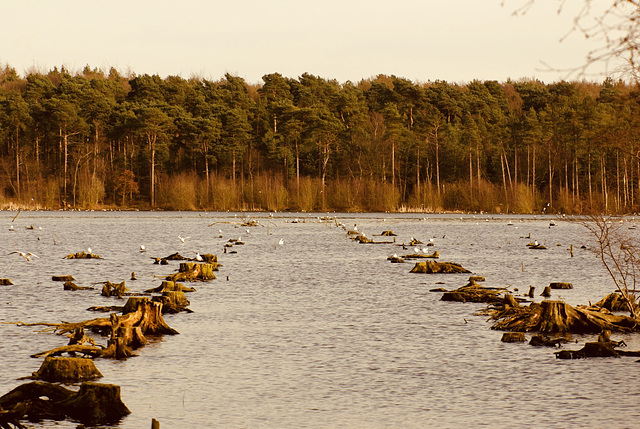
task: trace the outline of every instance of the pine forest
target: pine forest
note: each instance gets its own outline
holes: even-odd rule
[[[640,212],[640,92],[637,86],[609,79],[601,83],[581,81],[546,83],[531,79],[453,83],[441,81],[415,82],[400,77],[383,75],[344,84],[307,73],[292,79],[276,73],[264,75],[259,85],[229,74],[218,80],[170,76],[123,74],[112,68],[109,72],[87,66],[77,73],[58,67],[48,72],[32,71],[23,77],[8,65],[0,69],[0,204],[1,208],[48,209],[234,210],[376,212],[385,211],[527,213],[604,213],[627,214]]]

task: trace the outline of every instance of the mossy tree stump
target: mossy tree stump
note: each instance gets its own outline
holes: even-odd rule
[[[92,359],[73,357],[51,357],[46,357],[38,371],[33,373],[32,379],[54,382],[72,383],[83,381],[93,380],[104,377],[96,367]]]

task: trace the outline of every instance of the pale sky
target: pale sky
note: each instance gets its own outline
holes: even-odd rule
[[[227,72],[244,78],[250,83],[261,83],[263,75],[276,72],[293,79],[306,72],[323,78],[355,82],[380,74],[394,75],[418,82],[441,80],[463,83],[476,79],[505,81],[509,79],[536,78],[548,83],[571,77],[564,72],[547,72],[544,62],[557,70],[583,65],[587,53],[599,45],[577,33],[560,42],[570,29],[577,10],[567,7],[558,15],[558,0],[538,0],[525,16],[512,16],[512,12],[526,1],[518,0],[482,0],[234,0],[218,1],[116,0],[101,2],[86,0],[5,0],[0,3],[0,65],[10,65],[22,76],[31,70],[45,71],[63,65],[72,71],[79,71],[87,65],[108,71],[111,66],[123,73],[171,75],[219,80]],[[589,80],[602,81],[603,76],[588,76]],[[583,1],[578,0],[571,2],[578,8]]]

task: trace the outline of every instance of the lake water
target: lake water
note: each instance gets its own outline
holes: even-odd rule
[[[415,238],[427,242],[432,239],[441,261],[453,261],[486,278],[486,286],[508,287],[523,296],[534,285],[538,302],[543,287],[554,281],[572,282],[573,290],[554,291],[553,297],[575,305],[596,302],[615,288],[589,247],[592,241],[585,227],[569,220],[529,216],[386,214],[257,214],[170,212],[20,212],[3,212],[0,230],[0,276],[12,279],[14,286],[0,286],[1,322],[43,322],[80,321],[103,316],[86,310],[91,306],[123,305],[124,301],[100,296],[101,281],[126,282],[135,293],[160,285],[161,277],[177,271],[177,261],[162,267],[151,260],[177,252],[192,258],[196,252],[217,254],[223,265],[212,282],[188,284],[198,290],[187,295],[193,312],[164,316],[167,323],[181,334],[163,337],[138,350],[139,356],[122,361],[96,360],[97,367],[105,376],[98,381],[121,386],[122,400],[132,412],[114,428],[148,428],[153,417],[164,428],[275,428],[638,427],[640,374],[635,358],[556,360],[552,349],[500,342],[502,332],[491,330],[486,317],[475,315],[486,305],[443,302],[433,288],[455,289],[466,284],[469,274],[431,275],[409,273],[414,263],[392,264],[385,258],[404,251],[395,244],[363,245],[350,240],[334,220],[322,221],[318,216],[330,216],[371,236],[390,229],[397,234],[396,244]],[[29,355],[66,344],[67,338],[28,327],[0,324],[0,395],[25,382],[16,379],[36,371],[42,362]],[[72,274],[79,286],[95,286],[95,290],[68,292],[51,277]],[[91,248],[101,260],[63,260],[63,256]],[[639,336],[614,334],[613,339],[624,339],[630,350],[640,350]],[[226,240],[240,237],[247,244],[231,248],[238,253],[222,253]],[[28,427],[74,428],[76,424],[64,421]],[[592,336],[577,336],[566,348],[577,349]],[[11,251],[33,252],[41,257],[28,262]],[[525,245],[534,239],[545,244],[548,250],[531,250]],[[245,219],[257,219],[261,226],[249,228],[238,226]],[[132,271],[138,280],[130,281]]]

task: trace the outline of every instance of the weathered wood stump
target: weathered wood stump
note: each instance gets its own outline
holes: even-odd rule
[[[514,315],[513,311],[504,314],[498,313],[492,317],[498,321],[493,325],[492,329],[512,331],[551,333],[598,333],[605,329],[620,332],[635,332],[640,331],[639,321],[626,316],[615,315],[605,310],[601,311],[595,311],[584,308],[573,307],[561,301],[553,301],[549,300],[538,303],[532,303],[528,306],[520,308]]]
[[[477,302],[498,304],[503,302],[503,298],[500,294],[504,292],[504,289],[486,288],[473,283],[467,285],[452,291],[444,292],[441,298],[442,301],[467,302]]]
[[[162,313],[177,313],[183,311],[191,311],[187,308],[190,304],[183,291],[175,290],[173,291],[164,291],[161,296],[152,298],[153,301],[158,302],[162,304]]]
[[[462,267],[460,264],[451,262],[439,262],[431,260],[417,262],[410,272],[413,273],[425,273],[429,274],[436,273],[470,273],[470,271]]]
[[[32,357],[58,356],[64,353],[80,353],[86,356],[121,359],[135,355],[132,350],[147,343],[146,335],[155,336],[167,334],[171,335],[178,334],[176,330],[168,326],[162,316],[162,304],[151,300],[147,297],[133,297],[130,305],[124,305],[129,311],[122,315],[111,314],[109,318],[94,319],[87,321],[75,323],[65,323],[56,325],[56,331],[60,334],[65,334],[73,331],[81,327],[99,331],[110,336],[106,349],[101,347],[75,344],[60,347],[33,355]]]
[[[13,285],[12,281],[8,278],[1,278],[0,281],[0,285]]]
[[[100,259],[100,256],[96,254],[88,252],[82,251],[83,252],[79,252],[71,254],[65,256],[64,259]]]
[[[30,420],[36,421],[44,419],[63,420],[67,418],[78,421],[86,425],[106,425],[115,424],[130,412],[120,398],[120,386],[90,382],[83,383],[77,392],[48,382],[34,381],[17,387],[0,398],[0,408],[15,412],[16,420],[23,420],[27,415]]]
[[[508,343],[517,342],[524,342],[526,341],[525,336],[523,332],[505,332],[502,337],[501,340],[503,342],[510,342]]]
[[[571,341],[569,337],[565,336],[556,338],[551,338],[545,335],[541,334],[537,334],[532,336],[529,342],[530,346],[541,347],[557,347],[561,344],[567,343]]]
[[[200,257],[201,257],[203,262],[211,264],[215,264],[216,266],[220,266],[220,264],[218,264],[218,260],[217,255],[206,253],[208,254],[201,254]]]
[[[108,281],[103,284],[101,295],[107,297],[117,296],[118,298],[122,298],[129,289],[126,288],[124,281],[118,284],[112,283]]]
[[[166,280],[177,282],[182,281],[207,281],[217,279],[213,272],[218,268],[212,264],[204,263],[182,262],[178,272],[166,277]]]
[[[62,275],[60,276],[52,276],[52,281],[59,281],[64,282],[71,281],[75,281],[75,278],[71,275]]]
[[[551,296],[551,290],[550,286],[546,286],[541,294],[543,297],[547,298]]]
[[[573,289],[573,287],[572,283],[564,282],[551,282],[548,286],[552,289]]]
[[[162,281],[161,285],[155,288],[145,290],[146,293],[162,293],[168,291],[172,291],[193,292],[197,289],[189,287],[183,285],[183,284],[172,281],[168,281],[164,280],[166,281]]]
[[[66,281],[63,286],[63,290],[77,291],[78,290],[94,290],[94,288],[92,287],[85,287],[79,286],[74,283],[71,281]]]
[[[614,292],[609,294],[595,304],[595,306],[606,309],[610,311],[623,312],[630,312],[627,302],[622,295],[618,292]],[[630,293],[629,295],[633,302],[633,307],[637,309],[638,305],[635,301],[635,296]]]
[[[32,374],[32,379],[54,382],[72,383],[83,381],[93,380],[104,377],[96,367],[92,359],[72,357],[46,357],[41,366],[38,370]]]

